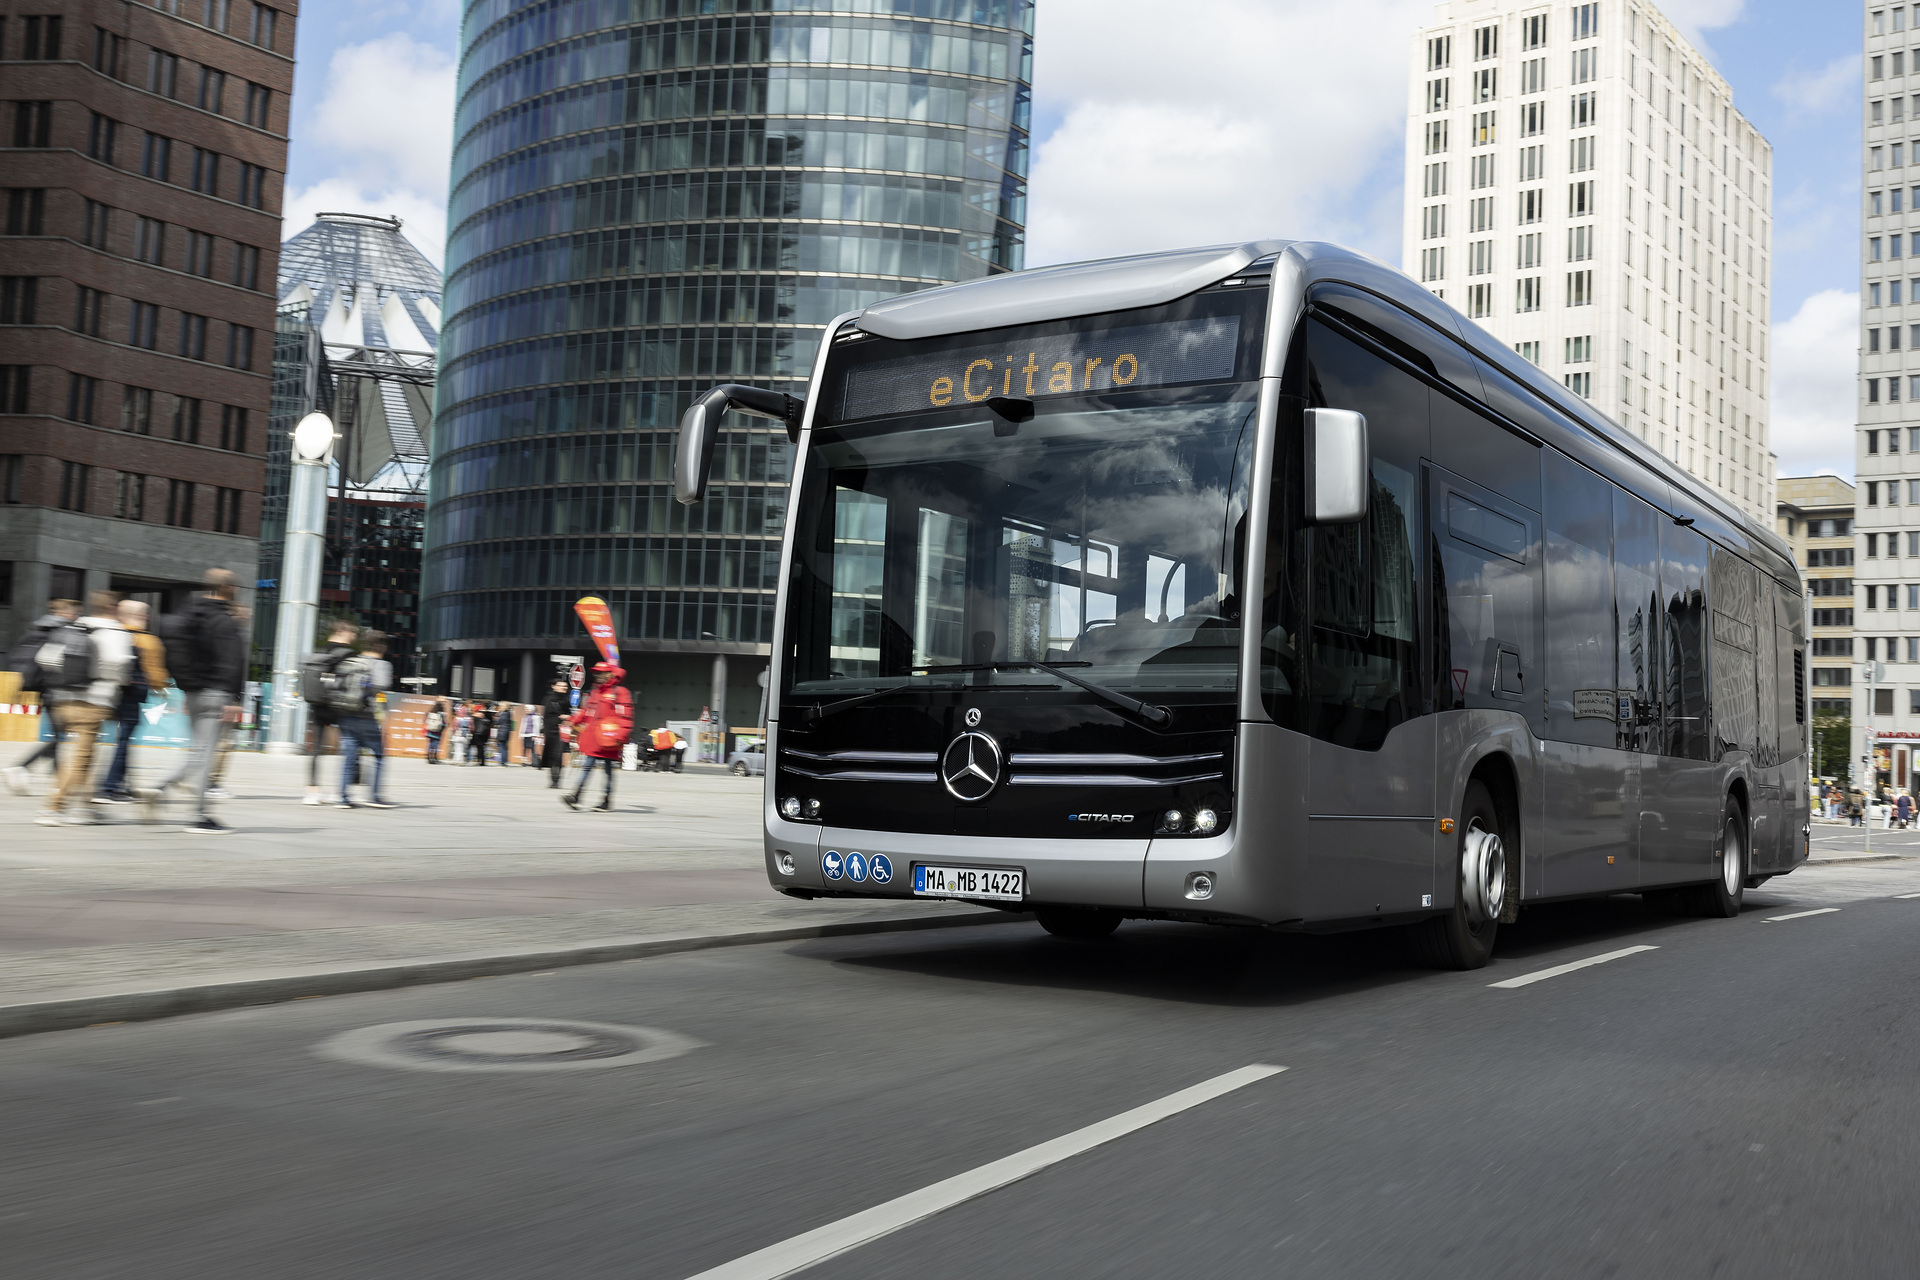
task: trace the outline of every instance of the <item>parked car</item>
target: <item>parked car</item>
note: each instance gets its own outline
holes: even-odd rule
[[[766,760],[764,743],[752,743],[731,753],[729,757],[729,765],[733,773],[741,777],[764,775]]]

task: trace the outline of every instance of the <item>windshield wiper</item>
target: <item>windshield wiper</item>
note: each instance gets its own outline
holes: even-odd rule
[[[806,716],[807,723],[812,723],[838,712],[869,703],[899,692],[916,689],[928,690],[944,686],[904,684],[849,697],[830,703],[816,704],[809,709]],[[961,668],[937,668],[942,671],[957,671]]]
[[[1139,717],[1154,727],[1162,727],[1171,722],[1172,712],[1165,706],[1154,705],[1087,680],[1062,669],[1063,665],[1090,666],[1089,661],[1055,664],[1028,660],[1000,662],[942,665],[910,669],[909,675],[938,673],[943,675],[1007,671],[1038,670],[1087,691]],[[940,686],[901,685],[824,704],[816,704],[807,715],[808,724],[825,717],[909,689],[932,689]]]

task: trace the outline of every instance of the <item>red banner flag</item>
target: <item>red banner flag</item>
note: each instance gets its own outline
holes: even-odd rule
[[[604,660],[617,666],[620,662],[616,636],[609,607],[601,598],[588,596],[576,602],[575,611],[599,650]]]

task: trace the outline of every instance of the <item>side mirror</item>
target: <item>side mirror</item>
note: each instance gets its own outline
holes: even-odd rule
[[[1305,411],[1305,444],[1308,484],[1307,505],[1310,522],[1318,524],[1340,524],[1360,521],[1367,514],[1370,485],[1368,432],[1365,417],[1356,411],[1312,407]]]
[[[782,392],[736,384],[722,384],[705,393],[686,411],[681,420],[674,465],[676,499],[683,505],[693,506],[703,498],[722,416],[730,410],[782,422],[791,441],[797,442],[806,401]]]

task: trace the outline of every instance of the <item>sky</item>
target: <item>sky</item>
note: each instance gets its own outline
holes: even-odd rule
[[[1038,0],[1035,46],[1035,126],[1029,202],[1028,265],[1247,238],[1306,238],[1338,242],[1398,263],[1409,41],[1434,13],[1432,0],[1188,0]],[[1670,0],[1662,7],[1732,85],[1736,104],[1774,146],[1772,442],[1782,476],[1827,471],[1852,477],[1857,334],[1861,7],[1850,0]],[[441,261],[459,16],[458,0],[419,0],[409,5],[336,0],[304,8],[299,27],[285,234],[297,234],[322,210],[394,214],[426,255]]]

